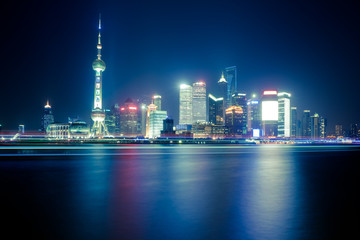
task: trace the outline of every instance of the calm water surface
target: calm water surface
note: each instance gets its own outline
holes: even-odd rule
[[[82,147],[61,147],[53,149],[45,147],[0,148],[0,201],[1,235],[10,233],[13,239],[25,234],[30,238],[37,239],[242,239],[354,239],[359,236],[359,195],[360,147],[354,146],[296,146],[262,145],[258,146],[188,145],[163,146],[159,145],[133,145],[103,148],[95,145]]]

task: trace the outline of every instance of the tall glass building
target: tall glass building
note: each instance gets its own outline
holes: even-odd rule
[[[247,100],[246,93],[236,92],[232,94],[232,101],[231,101],[233,106],[239,106],[242,108],[243,112],[242,116],[241,129],[243,135],[247,135]]]
[[[305,110],[303,111],[302,122],[302,137],[305,138],[310,138],[311,136],[311,125],[310,110]]]
[[[163,119],[164,121],[167,117],[167,111],[160,111],[156,110],[150,112],[149,121],[149,136],[148,136],[150,139],[160,137],[161,133],[161,132],[163,129]]]
[[[242,130],[242,123],[243,119],[242,117],[243,113],[243,109],[241,107],[237,106],[232,106],[227,109],[226,108],[225,117],[225,125],[228,129],[228,134],[232,136],[239,135],[243,135]]]
[[[137,106],[132,99],[128,98],[125,102],[125,104],[121,107],[120,108],[120,133],[126,136],[133,137],[137,136],[138,134],[137,125],[138,119],[138,115]]]
[[[291,107],[291,114],[290,119],[291,123],[290,136],[294,138],[297,137],[298,129],[298,125],[297,112],[297,108],[295,107]]]
[[[206,122],[206,86],[205,82],[201,81],[193,83],[192,94],[192,122],[195,123],[202,123]]]
[[[266,137],[277,137],[278,125],[279,111],[277,91],[275,90],[266,90],[268,91],[263,91],[261,102],[262,127],[262,135]]]
[[[278,137],[290,137],[291,133],[291,121],[290,114],[291,116],[290,107],[290,100],[291,94],[286,92],[279,92],[278,95],[278,111],[279,109],[278,115],[279,113],[278,120]]]
[[[227,108],[233,105],[231,101],[231,97],[237,90],[237,68],[236,66],[233,66],[225,68],[225,78],[227,82],[227,98],[228,104]]]
[[[220,95],[223,99],[223,117],[225,120],[225,109],[229,107],[230,105],[230,99],[228,97],[228,93],[227,95],[228,89],[228,83],[224,76],[223,72],[221,76],[221,77],[218,82],[218,87],[220,91]]]
[[[190,125],[193,123],[192,114],[192,86],[185,84],[181,84],[180,87],[180,95],[179,114],[179,124],[182,125]]]
[[[157,106],[157,110],[161,111],[159,110],[163,109],[161,107],[161,96],[159,95],[154,95],[153,98],[153,103]]]
[[[45,133],[48,126],[48,125],[54,123],[54,117],[53,115],[51,106],[49,105],[49,101],[47,101],[47,103],[44,107],[43,115],[41,123],[41,131]]]
[[[254,136],[254,130],[258,132],[260,131],[261,127],[261,117],[260,104],[258,99],[254,98],[253,99],[249,99],[247,102],[247,124],[248,132],[253,134],[252,135]]]
[[[209,122],[216,125],[224,125],[223,111],[224,99],[222,98],[217,98],[215,97],[211,94],[209,94],[208,97],[208,101],[209,107],[208,112],[209,110]]]

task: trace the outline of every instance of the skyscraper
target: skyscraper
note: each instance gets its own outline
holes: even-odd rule
[[[298,125],[297,112],[297,108],[295,107],[291,107],[291,115],[290,113],[291,125],[290,136],[294,138],[298,136],[297,135],[298,129],[297,131]]]
[[[43,115],[41,123],[41,131],[45,133],[48,126],[48,125],[54,123],[54,117],[53,115],[51,106],[49,105],[49,101],[47,101],[47,103],[44,107]]]
[[[311,138],[314,139],[319,139],[320,137],[320,119],[319,114],[315,113],[312,117],[311,115],[311,121],[310,119],[311,125],[310,123],[311,131]]]
[[[155,104],[151,103],[151,104],[147,106],[146,124],[146,132],[145,137],[148,138],[150,137],[150,116],[151,112],[156,111],[157,107]]]
[[[310,110],[305,110],[303,111],[302,122],[302,137],[305,138],[310,138],[311,136],[311,125]]]
[[[239,135],[243,135],[242,128],[242,123],[243,119],[242,114],[243,116],[243,110],[241,107],[237,106],[232,106],[227,109],[226,110],[225,121],[225,125],[228,129],[228,134],[232,136]]]
[[[155,110],[156,111],[151,111],[149,117],[149,136],[148,136],[150,139],[160,137],[161,133],[161,132],[163,129],[163,119],[164,121],[167,117],[167,111],[163,111]]]
[[[94,123],[91,132],[91,137],[100,137],[108,134],[107,129],[104,123],[105,117],[105,113],[102,107],[102,74],[106,67],[105,62],[101,58],[101,51],[102,47],[101,42],[101,36],[100,32],[101,28],[101,19],[99,16],[99,24],[98,31],[99,29],[98,40],[97,48],[98,52],[97,55],[97,59],[93,61],[92,67],[95,72],[95,80],[94,103],[94,107],[92,111],[91,117]]]
[[[236,92],[234,93],[233,93],[231,97],[232,97],[231,101],[233,106],[239,106],[241,107],[243,111],[241,125],[241,129],[242,135],[247,135],[247,102],[246,93]]]
[[[275,90],[268,90],[263,92],[261,101],[262,129],[262,135],[268,137],[275,137],[277,136],[278,128],[279,108],[278,103],[278,95],[277,97],[278,92]]]
[[[120,107],[120,133],[126,136],[133,137],[137,136],[138,134],[137,124],[138,122],[138,115],[137,106],[132,99],[128,98],[122,107]]]
[[[192,122],[195,123],[202,123],[206,122],[206,86],[205,82],[201,81],[193,83],[192,94]]]
[[[227,97],[229,97],[227,93],[228,91],[228,83],[226,79],[224,78],[224,74],[222,73],[221,77],[218,82],[218,86],[220,91],[220,95],[223,99],[223,117],[225,120],[225,109],[229,107],[230,105],[230,99]]]
[[[320,138],[324,138],[323,139],[327,137],[327,119],[323,117],[320,117]]]
[[[192,86],[185,84],[181,84],[180,87],[180,95],[179,114],[179,124],[182,125],[190,125],[193,123],[192,112]]]
[[[226,107],[228,107],[233,105],[231,101],[231,97],[237,90],[237,68],[236,66],[233,66],[225,68],[225,78],[228,84],[227,85],[227,98],[229,106]]]
[[[157,106],[157,110],[161,111],[162,107],[161,109],[161,96],[159,95],[154,95],[153,98],[154,104]]]
[[[223,98],[217,98],[215,97],[211,94],[209,94],[208,97],[208,101],[209,107],[208,112],[209,110],[208,116],[209,114],[209,122],[214,124],[217,125],[224,125],[223,110],[224,101]]]
[[[336,137],[340,137],[343,136],[343,126],[340,124],[336,124],[335,127],[335,135]]]
[[[261,127],[261,114],[259,100],[255,98],[254,98],[247,100],[247,124],[248,132],[254,136],[254,130],[257,132],[259,132]]]
[[[291,94],[286,92],[279,92],[278,95],[279,116],[278,119],[278,136],[281,137],[290,137],[291,133],[291,121],[290,114],[291,116],[290,107],[290,100]]]

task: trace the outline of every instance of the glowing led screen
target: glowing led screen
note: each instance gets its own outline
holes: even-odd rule
[[[262,104],[262,120],[265,121],[277,121],[278,119],[278,102],[276,101],[263,101]]]

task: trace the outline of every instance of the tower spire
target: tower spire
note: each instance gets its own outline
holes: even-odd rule
[[[97,55],[98,59],[101,59],[101,51],[102,47],[101,42],[101,32],[100,34],[101,30],[101,12],[99,15],[99,24],[98,28],[99,32],[98,37],[98,46],[97,44],[98,53]]]

